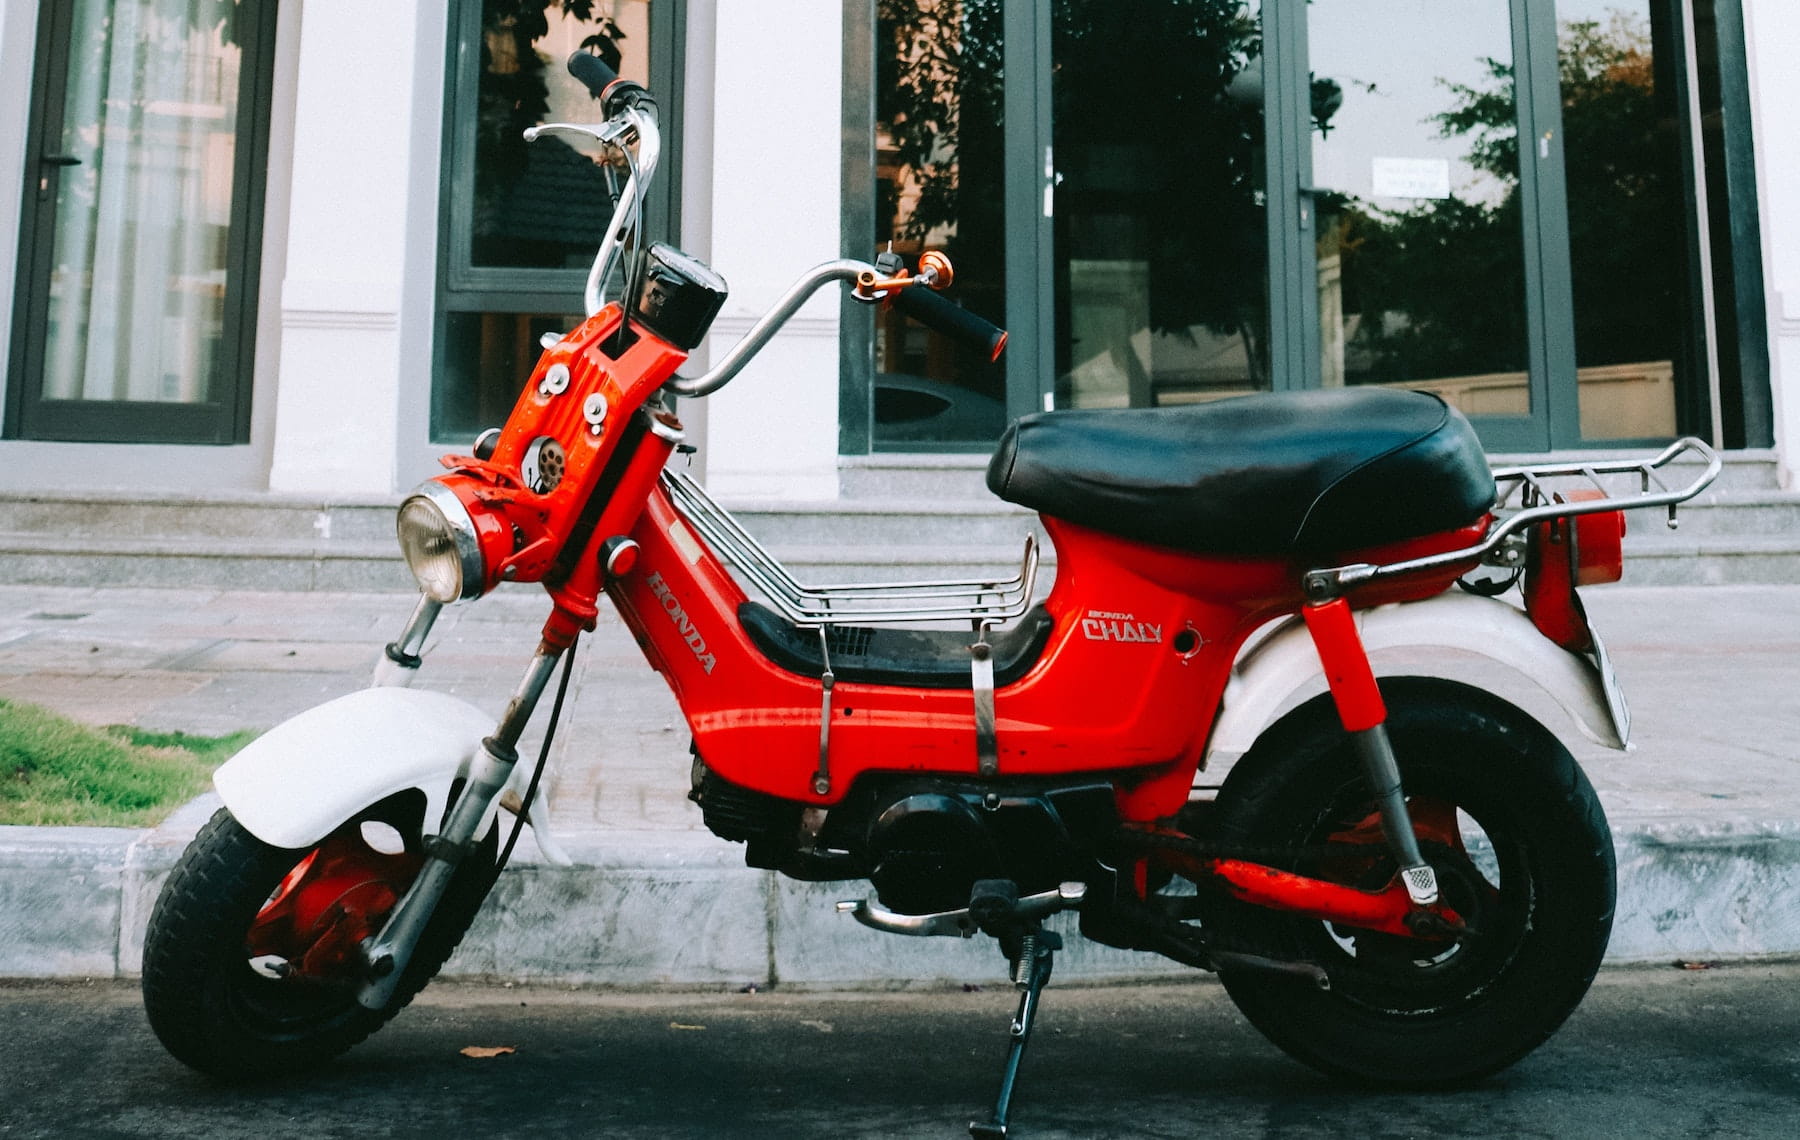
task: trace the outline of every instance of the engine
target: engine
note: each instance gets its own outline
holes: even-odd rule
[[[1112,790],[1108,785],[997,784],[904,777],[864,781],[830,811],[815,834],[803,828],[804,805],[734,785],[696,760],[691,799],[700,805],[707,828],[724,839],[746,842],[746,863],[808,880],[869,878],[884,906],[902,913],[933,913],[966,907],[975,881],[1010,878],[1024,895],[1052,889],[1065,880],[1090,878],[1099,846],[1117,825]]]

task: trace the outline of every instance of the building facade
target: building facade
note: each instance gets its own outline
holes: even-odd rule
[[[659,96],[667,145],[649,226],[720,270],[732,292],[701,356],[732,344],[806,266],[839,256],[946,246],[958,264],[957,300],[1012,330],[1002,362],[981,361],[894,316],[818,296],[740,379],[683,415],[696,430],[714,492],[746,499],[831,500],[846,456],[985,451],[1010,417],[1041,408],[1173,405],[1262,390],[1365,384],[1431,388],[1469,412],[1492,452],[1523,454],[1638,447],[1693,433],[1733,450],[1772,451],[1790,488],[1800,473],[1800,154],[1783,129],[1800,96],[1800,8],[1783,0],[1201,0],[1036,4],[970,0],[4,0],[0,15],[0,360],[6,368],[0,491],[120,488],[162,492],[247,491],[351,501],[391,497],[435,471],[434,457],[503,419],[545,333],[570,327],[610,199],[596,156],[518,135],[533,122],[592,117],[592,103],[560,66],[570,50],[598,51]]]

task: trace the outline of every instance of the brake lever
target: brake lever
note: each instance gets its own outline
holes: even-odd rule
[[[626,146],[636,142],[637,130],[633,123],[617,120],[609,120],[605,123],[593,126],[562,123],[547,123],[528,128],[522,133],[526,142],[536,142],[543,134],[560,133],[571,134],[591,139],[605,146]]]

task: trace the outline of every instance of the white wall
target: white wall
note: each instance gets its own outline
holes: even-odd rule
[[[688,169],[686,178],[712,178],[711,263],[727,280],[732,292],[708,342],[715,359],[810,266],[840,256],[842,5],[819,0],[717,0],[711,169]],[[707,477],[713,493],[733,497],[820,499],[837,495],[839,293],[829,288],[817,295],[728,387],[708,398]]]
[[[414,212],[434,217],[435,194],[415,203],[412,165],[416,160],[436,168],[436,146],[420,147],[414,79],[422,56],[441,56],[443,15],[436,14],[437,38],[420,38],[421,5],[415,0],[371,4],[358,0],[306,0],[302,14],[286,273],[280,297],[280,372],[270,490],[327,494],[387,494],[395,488],[403,369],[400,315],[419,291],[433,289],[431,274],[408,275],[407,239]]]
[[[1781,460],[1784,487],[1800,487],[1800,144],[1795,143],[1795,110],[1800,107],[1800,70],[1793,62],[1800,50],[1800,5],[1791,0],[1744,0],[1765,276],[1771,352],[1771,380],[1775,409],[1777,450]]]

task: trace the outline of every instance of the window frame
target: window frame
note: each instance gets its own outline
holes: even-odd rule
[[[542,269],[472,265],[475,127],[479,82],[479,44],[482,0],[450,0],[446,51],[445,108],[440,186],[438,278],[435,295],[431,401],[425,432],[432,446],[467,442],[438,429],[437,403],[446,380],[444,350],[446,323],[451,313],[503,312],[535,315],[582,312],[587,269]],[[663,143],[658,169],[648,197],[644,231],[647,239],[679,233],[683,103],[685,79],[686,0],[650,0],[650,89],[656,98]]]
[[[51,400],[42,396],[50,264],[54,254],[55,200],[37,193],[41,157],[62,133],[73,11],[67,4],[44,5],[35,48],[31,115],[28,121],[12,336],[5,397],[4,439],[70,442],[231,445],[249,442],[260,287],[278,0],[240,5],[238,20],[243,59],[236,112],[231,208],[226,237],[226,289],[222,314],[221,345],[209,385],[212,398],[204,402]]]

